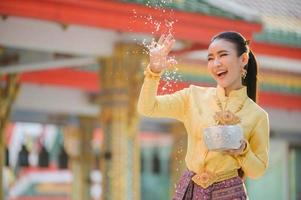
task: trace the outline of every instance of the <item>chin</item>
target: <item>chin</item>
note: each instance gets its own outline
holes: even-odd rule
[[[229,87],[229,84],[228,84],[224,82],[217,82],[219,86],[225,88]]]

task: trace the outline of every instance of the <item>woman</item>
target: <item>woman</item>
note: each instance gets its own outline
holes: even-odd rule
[[[256,104],[257,72],[257,64],[255,58],[248,45],[248,41],[240,34],[236,32],[223,32],[213,37],[208,49],[208,70],[210,74],[217,83],[217,87],[201,87],[192,85],[187,88],[170,95],[156,96],[157,89],[161,74],[168,66],[174,64],[167,57],[175,41],[171,35],[162,35],[156,45],[150,47],[150,62],[145,71],[145,77],[138,103],[138,109],[141,114],[152,117],[166,117],[178,119],[184,123],[188,137],[188,145],[185,160],[187,168],[177,186],[173,200],[190,199],[248,199],[243,181],[243,177],[257,178],[263,175],[268,165],[269,131],[268,114]],[[209,151],[203,139],[204,130],[208,127],[223,123],[228,124],[238,124],[243,130],[243,139],[239,148],[220,151]]]

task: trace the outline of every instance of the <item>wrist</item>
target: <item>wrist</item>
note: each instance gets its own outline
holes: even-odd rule
[[[155,66],[150,64],[149,63],[148,68],[150,71],[151,72],[157,74],[159,74],[163,71],[161,70],[160,70],[155,67],[153,67]]]
[[[244,152],[247,146],[245,141],[243,141],[241,149],[242,152]]]
[[[243,140],[243,145],[242,146],[240,155],[245,155],[247,152],[249,148],[248,143],[246,140]]]
[[[148,65],[145,70],[144,73],[145,76],[151,78],[160,78],[162,74],[162,71],[158,72],[154,72],[153,69],[151,69],[150,65]]]

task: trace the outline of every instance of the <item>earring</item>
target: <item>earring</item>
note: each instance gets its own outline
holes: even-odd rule
[[[241,75],[243,79],[245,79],[247,74],[247,70],[243,68],[242,71]]]

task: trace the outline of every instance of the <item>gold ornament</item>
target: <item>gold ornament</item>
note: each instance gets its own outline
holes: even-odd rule
[[[215,113],[214,118],[218,126],[219,125],[233,125],[237,124],[241,122],[240,118],[230,111],[228,110],[226,111],[220,111]]]
[[[243,68],[242,70],[242,74],[241,75],[243,79],[245,79],[247,74],[247,70]]]
[[[245,40],[244,44],[245,42],[245,45],[249,45],[250,44],[250,40]]]
[[[217,111],[214,116],[213,116],[216,123],[216,125],[233,125],[237,124],[241,122],[241,120],[235,113],[239,112],[243,107],[245,101],[243,101],[243,102],[234,113],[228,110],[224,110],[220,101],[217,96],[216,98],[216,102],[218,106],[220,109],[220,111]]]
[[[207,170],[203,170],[201,173],[197,174],[192,177],[193,182],[200,186],[204,188],[206,188],[213,184],[215,181],[216,183],[217,178],[216,174]]]

